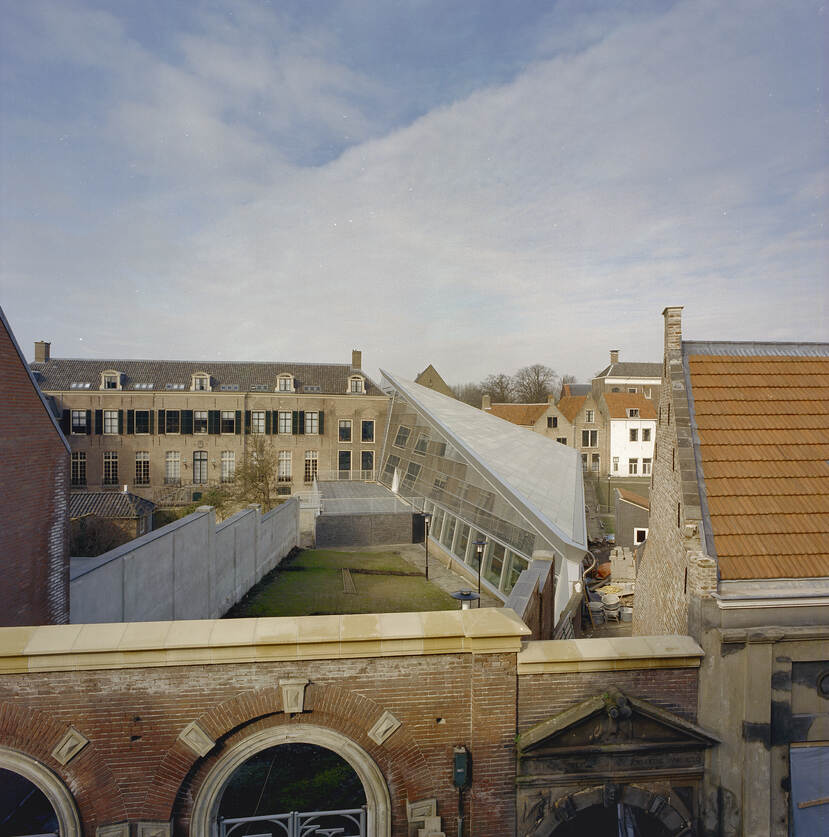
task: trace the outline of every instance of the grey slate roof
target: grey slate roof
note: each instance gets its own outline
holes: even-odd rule
[[[598,378],[607,377],[640,378],[661,378],[662,372],[662,364],[658,362],[654,363],[646,362],[617,362],[611,364],[595,376]]]
[[[585,396],[592,393],[592,385],[588,383],[570,383],[566,385],[569,389],[569,394],[572,396]]]
[[[74,519],[90,514],[105,518],[116,519],[135,519],[152,513],[155,508],[155,504],[134,494],[115,491],[105,492],[71,492],[70,497],[70,518]]]
[[[43,392],[68,391],[73,383],[90,382],[89,390],[99,390],[102,371],[116,370],[122,373],[122,388],[126,391],[134,391],[137,383],[153,385],[138,391],[166,391],[166,384],[184,384],[184,391],[189,391],[192,374],[199,372],[210,373],[213,392],[220,391],[221,385],[237,385],[240,392],[263,391],[274,392],[278,374],[288,373],[294,376],[296,392],[318,392],[324,394],[346,394],[349,376],[355,372],[364,375],[367,395],[382,395],[381,391],[362,370],[354,370],[350,364],[324,364],[285,362],[140,360],[108,359],[101,360],[53,358],[44,363],[32,362],[30,367]],[[267,390],[255,390],[254,387],[267,387]],[[307,387],[320,387],[310,391]]]

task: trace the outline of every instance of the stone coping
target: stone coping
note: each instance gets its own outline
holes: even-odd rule
[[[62,625],[0,628],[0,674],[46,671],[83,670],[251,662],[312,660],[456,653],[516,653],[530,631],[512,610],[488,608],[454,611],[317,616]]]
[[[532,641],[527,643],[517,656],[518,675],[528,674],[673,668],[698,668],[704,653],[700,646],[689,636],[665,635],[627,637]]]

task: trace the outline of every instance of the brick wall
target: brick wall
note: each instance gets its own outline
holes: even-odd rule
[[[3,578],[0,588],[0,625],[23,625],[67,622],[69,617],[68,586],[68,506],[69,454],[59,431],[53,423],[26,369],[4,319],[0,317],[0,486],[0,568]]]
[[[402,543],[412,543],[412,512],[394,513],[320,515],[316,520],[315,542],[317,547],[375,545]]]
[[[436,796],[445,833],[457,833],[457,793],[452,784],[452,747],[463,744],[471,751],[473,770],[473,786],[465,794],[468,832],[484,837],[514,832],[514,752],[516,683],[514,654],[448,654],[440,655],[285,663],[257,663],[116,670],[36,673],[0,678],[0,742],[37,757],[63,780],[75,795],[86,833],[91,834],[98,825],[125,820],[176,820],[176,833],[186,833],[196,792],[221,751],[258,730],[277,725],[310,723],[335,729],[352,739],[370,754],[386,777],[392,802],[393,834],[407,834],[406,802]],[[285,677],[308,677],[305,712],[297,717],[283,714],[278,680]],[[207,733],[222,743],[201,760],[177,739],[182,729],[196,718]],[[52,757],[51,751],[70,723],[91,741],[65,768]],[[367,731],[386,709],[395,715],[403,725],[380,746],[367,737]]]

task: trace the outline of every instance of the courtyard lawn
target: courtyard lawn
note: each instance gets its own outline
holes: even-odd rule
[[[292,558],[286,558],[279,567],[267,576],[236,606],[226,615],[233,617],[286,616],[442,610],[458,609],[458,603],[447,593],[426,581],[420,573],[393,551],[365,553],[328,550],[304,550]],[[356,592],[344,592],[343,568],[349,569]]]

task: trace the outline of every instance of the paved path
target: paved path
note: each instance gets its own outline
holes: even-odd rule
[[[421,544],[404,543],[378,546],[344,547],[330,547],[335,551],[368,553],[375,552],[393,552],[399,554],[404,560],[412,565],[418,570],[425,573],[425,547]],[[429,562],[429,581],[450,594],[463,589],[473,589],[477,584],[450,570],[430,549]],[[482,589],[481,607],[501,607],[503,602]]]

